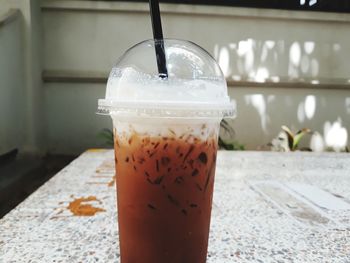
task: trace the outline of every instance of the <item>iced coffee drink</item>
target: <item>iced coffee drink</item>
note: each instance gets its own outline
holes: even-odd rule
[[[156,68],[149,69],[154,63],[152,45],[152,41],[143,42],[127,52],[112,71],[107,86],[106,99],[99,102],[100,109],[108,112],[113,119],[115,152],[118,218],[121,256],[121,263],[204,263],[206,260],[216,161],[219,124],[223,116],[232,116],[234,112],[228,97],[225,81],[215,61],[203,50],[192,43],[174,40],[165,40],[165,48],[169,75],[166,79],[157,77]]]
[[[117,173],[117,185],[119,220],[122,258],[127,258],[127,262],[148,262],[153,263],[174,262],[205,262],[206,257],[215,169],[217,146],[217,123],[180,123],[174,125],[169,123],[167,128],[160,134],[144,133],[131,125],[126,130],[120,129],[124,124],[116,125],[115,136],[115,157]],[[157,129],[158,123],[147,124],[147,129]]]

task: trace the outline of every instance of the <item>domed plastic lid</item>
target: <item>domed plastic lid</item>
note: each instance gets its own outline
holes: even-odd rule
[[[98,111],[103,114],[151,117],[209,118],[235,117],[235,107],[228,95],[226,81],[216,61],[203,49],[197,45],[188,41],[165,39],[163,43],[164,47],[168,74],[168,78],[160,77],[157,66],[154,40],[147,40],[132,47],[122,56],[116,66],[112,69],[108,80],[105,99],[98,100]]]

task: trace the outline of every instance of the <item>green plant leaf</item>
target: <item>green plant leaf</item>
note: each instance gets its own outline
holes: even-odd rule
[[[243,145],[239,145],[239,150],[244,151],[245,150],[245,146]]]
[[[234,143],[233,139],[235,136],[235,131],[234,129],[228,120],[222,120],[220,124],[221,129],[219,135],[219,144],[220,148],[223,148],[227,150],[237,150],[235,142]]]
[[[114,144],[113,133],[110,129],[104,128],[106,129],[104,129],[98,133],[97,137],[102,140],[103,140],[103,141],[107,146],[112,147],[113,147]]]
[[[234,141],[230,141],[230,142],[222,140],[219,136],[219,141],[218,143],[220,148],[222,148],[226,150],[236,151],[239,150],[245,150],[245,146]]]
[[[304,129],[299,130],[294,137],[293,145],[292,149],[293,151],[296,150],[299,144],[299,143],[303,136],[311,132],[311,130],[307,128],[302,128]]]

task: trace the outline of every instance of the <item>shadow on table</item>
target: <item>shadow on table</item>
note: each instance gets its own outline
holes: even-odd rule
[[[72,155],[48,155],[41,157],[23,154],[16,155],[15,151],[13,154],[7,158],[4,158],[0,163],[0,218],[10,211],[53,176],[78,156]]]

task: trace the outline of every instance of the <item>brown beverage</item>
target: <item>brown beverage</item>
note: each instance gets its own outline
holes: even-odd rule
[[[115,157],[117,177],[118,217],[119,227],[121,258],[123,263],[204,263],[206,260],[210,219],[214,180],[217,148],[217,128],[212,132],[204,132],[208,129],[205,124],[201,124],[202,134],[207,133],[205,137],[189,134],[178,135],[170,128],[167,135],[148,135],[143,133],[133,132],[124,137],[115,130]]]
[[[122,263],[204,263],[206,259],[217,148],[217,141],[220,123],[223,117],[234,117],[235,108],[228,95],[225,77],[216,61],[204,50],[197,45],[187,41],[172,39],[163,39],[168,77],[159,75],[155,50],[157,43],[153,40],[144,41],[128,49],[112,69],[108,79],[105,98],[98,101],[99,113],[112,116],[115,138],[115,147],[117,182],[119,237]]]

